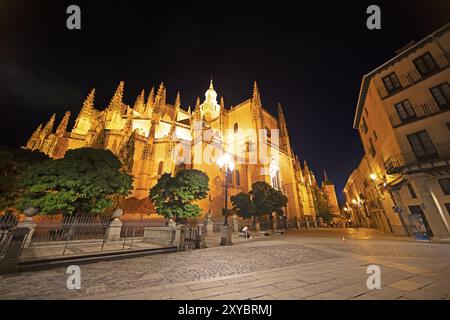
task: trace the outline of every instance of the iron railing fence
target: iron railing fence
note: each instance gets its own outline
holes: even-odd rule
[[[198,218],[177,218],[176,221],[177,224],[193,226],[197,225],[202,224],[202,221]],[[229,221],[230,223],[230,218]]]
[[[32,242],[60,241],[77,240],[104,239],[104,238],[110,222],[110,216],[79,215],[75,215],[73,216],[67,216],[61,217],[57,216],[53,217],[48,217],[37,223],[32,238]]]
[[[293,228],[297,228],[298,226],[297,221],[299,220],[295,219],[288,219],[287,226],[289,229]]]
[[[277,221],[277,229],[287,229],[288,225],[287,221],[285,219],[281,218],[278,220]]]
[[[393,91],[389,92],[383,84],[377,85],[377,90],[381,98],[383,99],[417,83],[430,76],[441,71],[449,66],[450,62],[450,52],[445,52],[445,53],[435,58],[437,68],[435,70],[431,70],[428,74],[422,75],[420,73],[416,68],[412,69],[403,74],[396,75],[400,83],[401,87]]]
[[[418,165],[424,163],[432,161],[441,160],[450,160],[450,142],[434,145],[434,152],[430,152],[426,154],[422,155],[418,155],[413,152],[409,152],[389,157],[385,162],[386,173],[390,174],[395,173],[404,168],[408,166],[414,165]]]
[[[412,106],[414,113],[405,118],[400,118],[399,114],[394,110],[389,116],[390,121],[393,128],[399,127],[399,126],[416,121],[420,119],[428,117],[449,109],[449,106],[445,108],[439,107],[433,99],[431,99],[423,103],[413,104]]]
[[[167,222],[163,219],[153,218],[142,216],[132,216],[128,217],[124,216],[120,219],[122,223],[121,233],[121,237],[144,237],[145,227],[162,227],[167,225]]]
[[[18,219],[12,214],[7,213],[1,216],[0,217],[0,260],[5,255],[10,241],[11,239],[11,230],[16,227],[18,223]]]
[[[185,248],[188,249],[197,249],[201,248],[202,243],[205,241],[206,227],[205,225],[192,225],[190,226],[186,226],[185,229]]]
[[[270,222],[268,221],[260,221],[260,229],[263,230],[270,230],[271,228]]]

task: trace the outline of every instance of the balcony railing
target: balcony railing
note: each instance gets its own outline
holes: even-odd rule
[[[425,155],[419,156],[412,152],[405,153],[393,156],[392,156],[385,161],[385,166],[387,174],[392,174],[400,172],[402,169],[414,166],[420,166],[429,163],[442,160],[450,160],[450,142],[434,145],[435,152],[429,153]]]
[[[446,53],[442,55],[435,58],[436,66],[437,64],[437,69],[432,71],[425,75],[420,74],[416,68],[412,69],[404,74],[398,75],[398,79],[400,83],[401,87],[396,89],[392,91],[388,91],[384,85],[378,86],[377,90],[379,94],[382,99],[386,98],[399,92],[406,88],[407,88],[435,74],[448,67],[450,63],[450,52],[446,52]]]
[[[402,125],[416,121],[419,119],[425,118],[439,113],[448,110],[450,106],[443,108],[444,107],[439,107],[433,99],[431,99],[423,103],[420,103],[412,105],[414,111],[414,115],[409,116],[406,118],[400,118],[399,114],[394,110],[392,114],[389,116],[391,124],[395,128]]]

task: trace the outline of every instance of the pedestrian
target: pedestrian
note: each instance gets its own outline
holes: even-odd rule
[[[250,229],[248,225],[247,225],[243,228],[242,232],[244,233],[244,237],[247,238],[245,239],[252,238],[250,233]]]

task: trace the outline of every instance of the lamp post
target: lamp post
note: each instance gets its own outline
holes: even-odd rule
[[[391,233],[394,233],[389,219],[384,209],[384,207],[382,201],[383,200],[385,199],[383,195],[379,189],[377,185],[378,175],[375,173],[371,173],[370,176],[370,178],[373,182],[377,197],[377,203],[380,208],[379,208],[382,212],[387,222],[389,229]]]
[[[220,168],[225,168],[225,201],[224,218],[224,222],[221,233],[221,245],[226,245],[231,244],[231,230],[228,225],[228,178],[234,168],[234,164],[233,160],[229,154],[226,153],[220,157],[217,162]]]
[[[230,155],[226,153],[219,158],[217,162],[220,168],[224,167],[225,171],[225,209],[224,216],[225,214],[224,222],[224,226],[228,226],[227,212],[228,210],[228,180],[229,174],[233,171],[234,167],[234,163]]]

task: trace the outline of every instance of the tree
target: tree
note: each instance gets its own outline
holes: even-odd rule
[[[270,229],[273,225],[272,213],[275,212],[279,215],[284,215],[283,209],[287,204],[288,200],[286,196],[280,191],[271,187],[268,183],[264,182],[255,182],[252,186],[252,190],[249,192],[252,196],[252,201],[254,206],[255,216],[261,216],[268,213],[269,219]]]
[[[20,208],[24,209],[28,207],[38,207],[41,214],[54,214],[60,212],[65,215],[92,213],[98,214],[115,205],[114,200],[117,196],[125,197],[131,192],[133,177],[121,171],[122,165],[112,151],[88,148],[80,148],[67,151],[64,158],[48,160],[38,165],[32,167],[23,174],[21,179],[25,190],[23,198],[20,202]]]
[[[255,215],[253,203],[250,194],[242,192],[239,193],[230,197],[230,199],[233,205],[233,209],[235,210],[237,215],[245,219],[248,219],[253,218],[254,221],[255,219]]]
[[[0,148],[0,210],[17,208],[18,202],[23,191],[23,189],[20,183],[20,175],[32,166],[45,161],[49,159],[46,155],[38,151],[32,151],[24,149],[14,149]]]
[[[278,216],[283,216],[284,212],[283,208],[287,206],[288,198],[279,190],[272,188],[270,190],[270,199],[272,203],[273,207],[273,211],[274,213],[275,211]]]
[[[326,193],[321,191],[317,188],[313,188],[313,196],[314,196],[317,213],[317,216],[322,218],[326,223],[329,223],[332,219],[333,218],[330,210],[328,198]]]
[[[194,217],[199,216],[201,211],[200,207],[192,202],[206,198],[209,191],[209,179],[206,174],[199,170],[180,169],[174,178],[168,173],[163,174],[158,180],[157,184],[150,189],[150,199],[155,205],[157,213],[167,218],[172,219]]]

